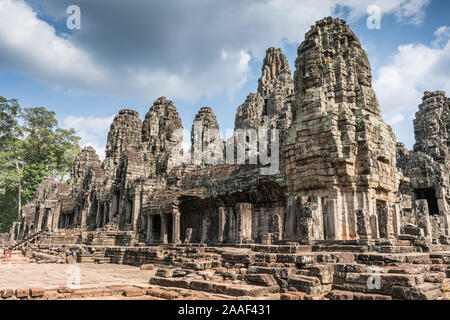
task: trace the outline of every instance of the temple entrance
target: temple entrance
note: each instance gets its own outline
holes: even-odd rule
[[[161,218],[159,214],[155,215],[153,215],[151,216],[152,222],[152,238],[149,240],[152,242],[156,242],[160,240],[161,234]]]
[[[431,188],[426,188],[428,189],[416,189],[415,191],[416,199],[421,200],[427,200],[429,215],[439,215],[439,208],[435,192],[435,190]]]
[[[48,219],[49,213],[49,209],[45,209],[44,211],[44,215],[42,220],[41,229],[42,230],[46,230],[47,228]]]
[[[132,218],[133,206],[133,202],[130,200],[128,200],[126,206],[126,210],[125,223],[130,224],[132,223]]]
[[[112,217],[114,217],[116,216],[118,212],[119,202],[119,192],[114,192],[112,202]]]
[[[105,221],[104,225],[107,225],[105,224],[109,223],[110,219],[109,218],[109,210],[108,205],[106,205],[103,207],[104,217],[104,221]]]

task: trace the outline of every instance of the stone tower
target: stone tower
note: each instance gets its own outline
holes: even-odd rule
[[[147,149],[154,157],[156,164],[156,174],[158,175],[167,173],[170,169],[171,165],[171,158],[173,149],[182,142],[183,137],[181,131],[183,128],[181,119],[172,101],[168,100],[164,97],[161,97],[156,100],[146,115],[142,128],[142,141]]]
[[[294,79],[295,99],[292,110],[294,120],[289,130],[285,150],[289,203],[286,224],[287,236],[304,240],[323,239],[341,239],[376,238],[379,233],[386,238],[398,234],[400,226],[396,193],[398,186],[396,163],[396,140],[391,128],[383,121],[377,99],[372,86],[371,70],[367,55],[356,36],[345,21],[329,17],[317,22],[305,36],[305,41],[299,46]]]
[[[106,174],[110,177],[114,178],[116,174],[115,170],[116,170],[119,163],[122,152],[129,150],[137,150],[141,148],[141,134],[142,122],[139,118],[139,114],[135,110],[123,109],[119,113],[114,119],[111,125],[106,146],[106,156],[103,165]]]
[[[450,126],[450,99],[446,97],[444,91],[425,92],[422,103],[419,107],[414,123],[414,129],[416,142],[414,148],[409,157],[409,161],[405,171],[409,177],[412,194],[416,211],[416,218],[419,226],[425,229],[425,234],[436,239],[443,235],[450,236],[450,156],[449,150],[450,140],[449,130]],[[422,225],[421,221],[429,221]]]
[[[82,149],[80,153],[77,156],[72,166],[69,183],[73,188],[73,192],[76,193],[82,190],[84,180],[90,169],[98,171],[99,169],[101,172],[101,163],[95,149],[89,146]]]
[[[283,132],[287,130],[291,122],[291,98],[293,93],[293,89],[291,73],[287,59],[280,49],[269,48],[266,53],[262,69],[262,75],[258,82],[258,92],[249,94],[245,102],[237,110],[235,121],[235,129],[247,129],[251,128],[256,129],[260,127],[271,128],[276,128]]]
[[[207,164],[211,165],[219,163],[223,163],[223,141],[220,136],[219,127],[216,117],[210,107],[204,107],[200,109],[195,117],[192,127],[191,134],[191,147],[192,163],[195,165]]]

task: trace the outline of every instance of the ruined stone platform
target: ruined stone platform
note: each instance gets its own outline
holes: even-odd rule
[[[113,297],[137,297],[148,296],[165,299],[250,299],[323,300],[449,300],[450,284],[450,251],[448,247],[436,246],[439,251],[421,252],[422,248],[391,240],[392,247],[407,247],[411,250],[394,250],[390,252],[380,252],[377,247],[385,247],[386,242],[359,244],[347,241],[322,243],[309,246],[291,244],[271,245],[206,246],[198,245],[169,245],[138,247],[111,247],[76,245],[72,246],[29,245],[23,252],[27,260],[36,262],[19,265],[0,265],[0,289],[9,289],[15,292],[20,289],[41,288],[46,292],[49,299],[67,299]],[[81,271],[81,291],[67,292],[59,290],[67,284],[68,270],[74,266]],[[346,249],[338,252],[337,248]]]

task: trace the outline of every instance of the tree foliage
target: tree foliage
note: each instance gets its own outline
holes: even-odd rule
[[[37,186],[47,177],[51,175],[63,181],[68,175],[71,166],[79,149],[79,137],[75,136],[75,131],[71,129],[67,130],[59,128],[54,112],[41,107],[23,109],[15,99],[10,100],[0,97],[0,232],[8,232],[13,221],[17,219],[21,206],[33,200]]]

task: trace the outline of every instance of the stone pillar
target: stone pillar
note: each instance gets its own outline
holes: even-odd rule
[[[89,209],[90,205],[89,203],[84,203],[84,205],[81,209],[81,228],[85,228],[87,223],[87,213]]]
[[[236,231],[235,230],[235,216],[232,208],[229,208],[227,209],[228,213],[228,215],[227,213],[229,225],[228,232],[228,239],[231,243],[232,242],[235,240]]]
[[[338,240],[338,238],[340,234],[338,230],[338,229],[336,203],[335,199],[330,199],[326,201],[326,209],[325,220],[326,234],[327,240]]]
[[[236,207],[237,221],[237,242],[241,243],[246,240],[252,240],[252,204],[248,203],[238,203]]]
[[[274,236],[276,241],[279,241],[283,239],[282,220],[280,214],[276,213],[273,216],[273,230]]]
[[[416,211],[418,227],[423,229],[424,230],[424,234],[426,238],[431,238],[432,236],[432,230],[430,221],[428,205],[427,200],[423,199],[419,200],[416,200],[415,204],[416,206]]]
[[[137,230],[137,224],[139,216],[140,206],[140,198],[139,194],[136,194],[134,197],[134,201],[132,211],[132,222],[133,230]]]
[[[369,239],[371,234],[370,222],[370,218],[369,218],[367,213],[363,210],[358,210],[356,211],[357,223],[357,233],[360,239]]]
[[[111,207],[109,204],[105,203],[105,222],[106,220],[106,215],[108,215],[108,223],[111,222],[112,217],[111,210],[112,212]]]
[[[109,223],[110,219],[110,215],[109,208],[108,204],[105,203],[104,205],[104,209],[103,218],[104,219],[103,226],[105,226],[107,222],[106,223],[107,219]]]
[[[294,224],[295,218],[295,197],[291,196],[290,196],[288,200],[286,211],[285,222],[284,220],[285,228],[285,232],[284,234],[285,238],[290,239],[295,239],[295,222]]]
[[[48,211],[47,222],[47,226],[46,226],[49,231],[53,231],[53,219],[56,209],[56,207],[52,207],[54,208],[49,208]]]
[[[223,242],[224,238],[224,229],[226,221],[226,211],[225,207],[219,207],[218,212],[218,230],[219,234],[218,235],[218,242],[221,243]]]
[[[173,210],[172,217],[172,242],[173,244],[177,244],[181,243],[180,236],[181,227],[180,229],[181,218],[181,215],[178,208],[174,208]]]
[[[55,209],[54,215],[53,226],[52,231],[57,231],[59,228],[59,224],[61,213],[62,203],[60,202],[58,202]]]
[[[166,244],[168,243],[167,225],[167,219],[165,215],[165,214],[160,213],[161,219],[161,226],[160,239],[161,243]]]
[[[384,205],[379,208],[378,213],[378,221],[380,233],[380,237],[386,239],[393,238],[393,225],[392,212],[388,206]]]
[[[44,212],[44,208],[40,207],[39,209],[39,213],[36,229],[37,233],[38,232],[42,230],[42,224]]]
[[[111,222],[113,217],[117,215],[118,211],[118,203],[119,201],[117,193],[114,193],[113,196],[111,209],[110,216],[110,222]]]
[[[401,211],[400,206],[397,202],[394,206],[393,213],[393,228],[394,236],[397,236],[401,234]]]
[[[203,218],[202,221],[202,230],[201,239],[201,243],[206,243],[207,241],[207,234],[209,223],[207,218]]]
[[[378,219],[377,215],[372,215],[369,220],[370,224],[372,239],[378,239],[380,238],[378,224]]]
[[[100,228],[101,224],[100,218],[101,218],[100,214],[101,210],[101,208],[100,204],[97,204],[96,220],[96,228]]]
[[[147,220],[147,230],[146,239],[146,243],[149,244],[152,242],[153,238],[152,232],[153,230],[153,224],[152,226],[153,220],[151,215],[148,215],[146,216]]]

